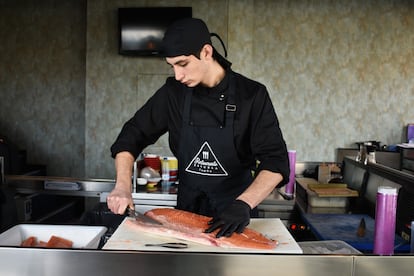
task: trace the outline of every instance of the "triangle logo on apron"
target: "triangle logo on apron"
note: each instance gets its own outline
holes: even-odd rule
[[[228,176],[228,174],[219,161],[210,146],[207,141],[203,143],[200,149],[194,157],[190,163],[185,170],[186,172],[191,173],[202,175],[211,176]]]

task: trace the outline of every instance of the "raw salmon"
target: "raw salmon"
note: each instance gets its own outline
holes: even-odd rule
[[[208,227],[208,223],[211,219],[210,217],[204,216],[189,212],[175,209],[165,208],[158,208],[146,212],[145,215],[154,219],[162,223],[162,225],[149,224],[138,220],[126,220],[125,224],[132,228],[146,232],[195,242],[206,245],[227,248],[265,249],[274,249],[277,245],[277,241],[269,239],[260,233],[251,229],[247,228],[240,234],[235,233],[230,237],[224,237],[216,238],[217,230],[211,233],[203,233]]]
[[[65,239],[64,238],[52,235],[46,245],[47,248],[72,248],[73,244],[73,243],[71,240]]]
[[[37,238],[33,236],[29,236],[29,237],[21,242],[21,246],[24,247],[33,247],[37,245]]]
[[[21,246],[24,247],[36,247],[57,248],[72,248],[73,244],[73,242],[69,240],[56,236],[52,235],[48,242],[40,241],[38,241],[36,237],[32,236],[29,237],[21,242]]]

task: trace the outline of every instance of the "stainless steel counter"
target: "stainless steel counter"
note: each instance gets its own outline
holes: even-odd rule
[[[44,276],[53,275],[144,275],[148,276],[155,275],[213,275],[217,276],[242,275],[254,276],[269,275],[322,276],[327,275],[346,276],[351,275],[358,276],[375,275],[379,276],[400,275],[411,275],[414,256],[392,256],[390,257],[349,255],[277,255],[255,254],[237,254],[157,252],[119,251],[87,250],[66,250],[52,249],[0,247],[0,260],[1,274],[6,276],[11,275],[40,275]]]
[[[16,176],[7,176],[7,186],[19,193],[30,195],[35,193],[50,194],[64,196],[72,196],[90,198],[95,198],[101,202],[106,202],[106,198],[115,185],[115,181],[108,179],[78,179],[61,177]],[[176,207],[176,202],[178,185],[163,185],[159,184],[156,188],[149,189],[144,186],[138,186],[132,194],[135,206],[139,211],[144,212],[150,209],[162,207]],[[289,220],[294,209],[295,200],[287,200],[275,189],[258,207],[259,217],[279,218],[283,221]],[[45,181],[53,184],[45,188]]]
[[[1,275],[91,275],[193,275],[256,275],[295,275],[299,276],[350,275],[360,276],[371,275],[396,275],[400,273],[408,275],[412,274],[413,255],[386,256],[342,255],[312,255],[290,254],[279,255],[257,254],[229,254],[209,253],[155,252],[99,250],[70,250],[31,248],[0,247],[0,259]],[[264,210],[276,210],[275,214],[283,209],[288,213],[294,208],[295,200],[286,200],[275,190],[271,195],[263,201]],[[137,203],[143,200],[161,200],[165,203],[173,205],[176,195],[167,193],[139,193],[132,194]],[[95,187],[102,187],[104,186],[86,185],[86,190],[74,191],[44,191],[62,193],[101,197],[110,191],[94,191]],[[17,188],[33,191],[33,185]],[[111,182],[103,185],[110,188]]]
[[[136,207],[139,211],[144,212],[150,209],[160,207],[175,207],[177,198],[176,191],[172,191],[168,190],[162,191],[162,189],[155,191],[147,191],[144,189],[142,189],[133,193],[132,194],[133,200]],[[295,204],[295,200],[288,200],[283,197],[277,190],[274,190],[258,207],[260,217],[268,217],[279,218],[283,220],[288,220],[290,216],[294,209]],[[100,202],[106,202],[106,198],[110,192],[102,192],[100,195]]]

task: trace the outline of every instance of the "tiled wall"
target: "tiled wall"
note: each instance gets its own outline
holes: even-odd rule
[[[85,138],[84,134],[85,73],[85,40],[86,32],[85,1],[77,0],[70,1],[50,0],[0,0],[0,135],[6,135],[9,141],[15,144],[21,149],[27,151],[28,162],[47,165],[48,174],[66,176],[70,175],[77,176],[84,176],[84,154]]]
[[[13,108],[4,107],[3,96],[0,103],[0,127],[18,138],[18,142],[28,149],[34,160],[46,161],[54,174],[65,175],[84,171],[87,177],[114,177],[113,161],[110,157],[109,148],[123,124],[164,81],[166,76],[171,73],[162,59],[125,57],[117,54],[116,8],[131,6],[193,6],[193,15],[205,20],[212,31],[220,34],[227,46],[233,69],[266,85],[272,97],[288,147],[297,150],[299,161],[331,161],[335,159],[335,148],[354,146],[354,142],[364,140],[378,140],[386,144],[401,143],[403,127],[414,120],[412,104],[414,100],[414,5],[409,1],[372,0],[368,1],[288,1],[252,0],[178,1],[88,0],[84,11],[81,4],[63,4],[59,1],[41,0],[42,5],[26,7],[25,14],[42,12],[42,17],[21,17],[32,29],[31,44],[45,45],[47,36],[55,37],[55,46],[49,46],[47,54],[27,46],[8,51],[9,57],[0,52],[0,61],[7,61],[8,65],[0,68],[0,93],[10,102],[17,103]],[[67,56],[77,56],[82,49],[82,12],[86,13],[86,69],[86,74],[82,75],[82,61],[66,60]],[[73,27],[68,27],[47,7],[52,7],[68,14]],[[0,8],[0,32],[15,40]],[[36,101],[30,115],[22,115],[22,109],[33,105],[27,93],[44,97]],[[158,144],[147,150],[159,153],[168,152],[165,136]],[[56,73],[68,71],[59,82],[54,82]],[[55,114],[55,103],[66,99]],[[46,24],[48,29],[36,36],[34,30],[42,30]],[[39,72],[44,63],[49,74]],[[15,48],[12,41],[1,46]],[[13,23],[18,30],[21,26],[8,17]],[[72,111],[84,112],[83,118]],[[62,152],[58,145],[65,145]],[[49,139],[44,139],[45,130]],[[75,123],[74,129],[68,126]],[[83,92],[81,85],[84,80]]]
[[[387,144],[400,142],[403,126],[414,119],[413,105],[414,101],[414,5],[403,1],[254,1],[254,8],[252,60],[252,75],[266,84],[272,92],[272,98],[277,110],[289,149],[298,149],[298,160],[333,160],[335,147],[353,146],[354,142],[364,140],[377,140]]]

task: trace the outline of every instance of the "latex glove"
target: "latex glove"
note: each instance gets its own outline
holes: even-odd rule
[[[212,219],[208,224],[212,226],[205,230],[205,233],[210,233],[220,228],[220,230],[215,237],[219,238],[223,236],[230,237],[234,232],[238,233],[242,233],[250,221],[250,213],[251,209],[249,205],[245,202],[241,200],[236,200],[220,214]]]

